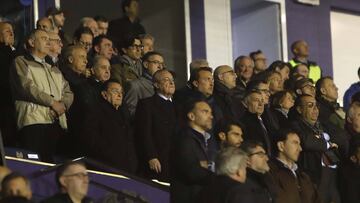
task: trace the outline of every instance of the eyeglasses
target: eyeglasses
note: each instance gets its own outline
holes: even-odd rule
[[[88,42],[79,41],[79,43],[83,46],[87,47],[91,47],[92,45],[92,43]]]
[[[89,178],[89,177],[88,173],[84,172],[79,172],[77,173],[65,175],[62,176],[67,177],[76,177],[80,179],[85,179]]]
[[[134,45],[129,46],[129,48],[134,49],[141,49],[141,50],[145,47],[142,45],[138,45],[134,44]]]
[[[268,93],[270,94],[270,90],[266,89],[256,89],[261,92]]]
[[[166,66],[164,62],[162,62],[156,60],[152,61],[148,60],[149,63],[153,63],[159,66],[162,66],[164,69]]]
[[[256,152],[248,154],[249,157],[255,155],[259,155],[261,157],[269,156],[264,152],[262,151],[258,151],[260,152]]]
[[[220,74],[224,74],[229,73],[232,75],[236,75],[237,74],[233,71],[235,70],[228,70],[230,71],[226,71]]]
[[[119,90],[115,89],[109,89],[109,91],[111,94],[122,95],[123,95],[123,92]]]

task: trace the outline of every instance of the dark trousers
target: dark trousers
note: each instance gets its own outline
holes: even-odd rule
[[[340,203],[340,197],[337,180],[337,169],[334,169],[326,167],[322,167],[321,178],[319,186],[319,191],[320,195],[323,200],[324,203]]]
[[[19,141],[20,147],[28,150],[36,152],[40,157],[41,161],[49,162],[53,162],[53,158],[57,149],[58,139],[66,133],[64,131],[57,122],[52,124],[37,124],[26,126],[21,129],[19,133]]]

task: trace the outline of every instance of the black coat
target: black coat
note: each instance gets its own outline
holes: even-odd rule
[[[252,140],[263,143],[265,151],[271,154],[272,146],[272,140],[270,132],[267,129],[266,132],[263,128],[257,115],[248,111],[246,111],[241,121],[245,125],[244,140]]]
[[[180,134],[174,139],[172,152],[171,157],[171,189],[170,187],[171,196],[170,198],[172,203],[189,203],[196,202],[196,197],[203,186],[204,186],[210,183],[211,179],[214,174],[209,170],[201,166],[200,163],[205,163],[210,161],[207,155],[207,145],[204,136],[200,133],[188,127],[182,130],[181,134]]]
[[[98,106],[85,115],[84,123],[80,134],[84,155],[111,166],[118,169],[135,174],[137,164],[135,148],[132,130],[129,121],[130,115],[125,106],[121,106],[117,111],[109,102],[103,99],[98,105]]]
[[[224,119],[228,119],[236,121],[239,121],[243,115],[245,111],[245,109],[243,105],[242,104],[242,100],[234,96],[234,92],[233,91],[222,84],[218,82],[215,82],[214,91],[213,96],[217,105],[218,105],[222,112],[222,114]]]
[[[56,194],[42,201],[41,203],[73,203],[73,202],[69,196],[68,194],[64,193],[59,193],[57,194]],[[86,197],[80,202],[85,203],[93,203],[93,202],[90,198]]]
[[[247,170],[247,176],[245,184],[244,184],[246,192],[245,191],[246,196],[238,198],[242,201],[238,201],[240,202],[263,203],[271,203],[273,199],[273,198],[269,189],[271,183],[268,178],[266,174],[262,174],[255,171],[249,168]]]
[[[360,202],[360,166],[353,163],[347,163],[347,164],[342,167],[341,166],[340,172],[341,170],[340,177],[340,191],[342,202],[349,203],[356,203]]]
[[[322,165],[321,161],[322,155],[327,149],[327,144],[325,139],[321,135],[322,130],[318,123],[317,126],[312,126],[302,119],[299,118],[291,123],[292,128],[296,131],[299,136],[301,141],[302,151],[300,155],[298,163],[300,168],[307,174],[309,175],[312,180],[315,184],[319,185],[321,176]]]
[[[199,195],[197,202],[202,203],[249,203],[250,201],[247,196],[249,191],[245,188],[244,184],[234,180],[227,176],[223,175],[216,175],[218,176],[214,177],[210,184],[202,189]]]
[[[171,140],[175,132],[176,120],[175,107],[173,103],[162,98],[157,93],[154,96],[140,100],[137,105],[135,116],[135,128],[137,148],[139,159],[139,172],[147,178],[153,178],[165,181],[169,181],[169,160]],[[155,158],[156,158],[160,161],[161,167],[161,173],[158,174],[152,170],[150,170],[148,161]]]

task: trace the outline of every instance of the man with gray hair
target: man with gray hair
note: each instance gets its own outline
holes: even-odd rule
[[[94,36],[95,37],[99,35],[98,25],[96,21],[93,18],[89,17],[83,17],[80,21],[82,27],[88,27],[92,32]]]
[[[254,61],[248,56],[240,56],[235,60],[234,65],[234,69],[237,76],[236,84],[236,88],[234,89],[234,93],[237,97],[242,98],[245,94],[246,89],[248,82],[252,79],[254,72]]]
[[[142,52],[142,56],[143,56],[147,53],[153,51],[154,51],[154,45],[155,39],[152,35],[148,34],[143,34],[139,35],[139,37],[143,46]]]
[[[246,202],[243,196],[246,196],[243,184],[246,179],[246,169],[248,158],[247,154],[242,150],[236,147],[228,147],[220,151],[217,157],[216,162],[216,172],[217,176],[212,180],[211,184],[205,187],[200,193],[198,202],[205,203],[210,203],[241,202]]]

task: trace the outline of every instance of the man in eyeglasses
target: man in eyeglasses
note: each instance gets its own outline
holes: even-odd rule
[[[320,194],[325,203],[334,202],[340,202],[339,193],[337,183],[337,172],[339,157],[337,150],[338,148],[338,142],[337,135],[331,131],[324,131],[323,126],[318,122],[319,110],[315,98],[309,95],[301,95],[296,99],[294,107],[298,113],[298,115],[292,122],[292,126],[297,134],[299,135],[301,141],[302,155],[299,160],[299,165],[310,177],[317,186]]]
[[[56,182],[60,190],[58,194],[56,194],[49,198],[44,200],[42,203],[88,203],[92,202],[90,198],[86,197],[88,191],[89,185],[89,179],[86,167],[82,162],[66,162],[57,169],[55,177],[56,178]]]
[[[156,71],[164,69],[165,65],[164,60],[162,54],[152,51],[147,53],[143,57],[143,73],[141,77],[130,82],[128,88],[127,92],[125,96],[125,102],[127,105],[130,112],[131,116],[135,115],[136,106],[139,100],[153,96],[155,92],[153,85],[153,76]]]
[[[268,163],[269,158],[261,142],[253,141],[246,141],[240,146],[244,151],[248,153],[248,159],[247,178],[245,184],[245,190],[243,199],[247,201],[238,201],[241,202],[268,203],[272,202],[273,197],[270,189],[272,182],[270,178],[267,173],[270,169]]]
[[[60,36],[55,32],[48,32],[50,44],[49,52],[48,55],[51,59],[52,64],[57,65],[59,60],[59,57],[61,53],[63,45]]]
[[[118,43],[117,46],[118,51],[120,52],[118,58],[119,63],[117,65],[113,65],[111,72],[111,78],[120,81],[124,86],[127,90],[127,86],[130,81],[140,78],[143,72],[143,69],[141,61],[141,51],[143,47],[139,38],[134,36],[128,36],[122,43]]]
[[[89,29],[91,28],[85,27],[79,27],[74,33],[73,40],[73,44],[75,45],[79,45],[85,48],[85,49],[87,53],[91,50],[92,46],[92,42],[94,37],[93,32]]]

